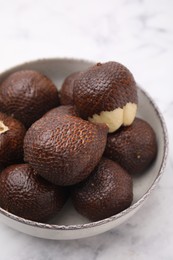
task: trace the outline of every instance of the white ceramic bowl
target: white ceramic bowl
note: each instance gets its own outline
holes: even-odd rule
[[[132,204],[130,207],[118,214],[100,221],[94,222],[90,222],[81,216],[75,211],[70,202],[65,206],[61,213],[48,224],[44,224],[27,220],[14,215],[0,208],[0,220],[9,226],[22,232],[35,236],[43,238],[60,240],[67,239],[74,239],[92,236],[106,231],[116,227],[128,219],[140,208],[150,195],[160,179],[166,164],[168,142],[165,124],[162,116],[155,104],[145,91],[138,87],[139,106],[137,114],[149,123],[153,128],[157,136],[158,150],[157,158],[147,172],[140,177],[133,179],[134,185],[133,191],[134,193],[134,199]],[[12,72],[22,69],[32,69],[40,71],[52,79],[59,89],[64,78],[72,72],[83,70],[94,64],[91,62],[82,60],[70,59],[44,59],[23,64],[15,67],[1,74],[0,75],[0,82]]]

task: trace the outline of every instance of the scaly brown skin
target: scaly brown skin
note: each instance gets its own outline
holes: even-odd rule
[[[76,111],[74,106],[70,105],[61,105],[61,106],[54,108],[49,111],[45,114],[44,113],[44,118],[45,116],[49,116],[49,115],[54,117],[54,116],[56,117],[57,115],[57,117],[62,114],[67,115],[74,116],[78,117],[78,115],[77,111]]]
[[[138,99],[137,94],[136,84],[132,74],[126,67],[119,63],[115,62],[108,62],[103,64],[99,63],[80,74],[78,78],[75,80],[73,93],[74,101],[76,107],[79,114],[82,118],[87,119],[95,114],[99,114],[103,111],[112,111],[117,108],[123,108],[128,102],[137,104]]]
[[[36,169],[39,174],[47,180],[55,184],[63,186],[75,184],[87,178],[99,161],[104,151],[106,143],[108,127],[102,124],[96,125],[82,119],[63,112],[57,113],[57,111],[53,110],[39,120],[34,123],[27,132],[24,141],[24,160],[32,165],[34,169]]]
[[[60,101],[61,105],[74,105],[73,96],[73,92],[74,82],[79,76],[81,72],[76,72],[71,74],[67,77],[66,77],[61,88],[60,93]]]
[[[0,167],[0,174],[4,168],[1,164]]]
[[[26,132],[25,128],[22,123],[15,119],[5,114],[0,112],[0,167],[7,166],[11,164],[23,162],[23,140]]]
[[[149,124],[145,121],[141,119],[136,118],[131,126],[121,128],[116,132],[108,135],[106,148],[104,155],[109,158],[117,162],[125,169],[132,174],[140,174],[144,172],[148,168],[155,158],[157,154],[157,145],[156,136],[153,130]]]
[[[27,128],[34,122],[41,117],[41,116],[52,108],[59,106],[59,98],[57,89],[53,82],[45,76],[40,73],[36,71],[30,70],[24,70],[22,71],[14,72],[5,79],[0,85],[0,111],[11,115],[23,123]]]
[[[131,176],[120,166],[116,163],[108,159],[102,158],[98,165],[87,179],[87,180],[73,187],[72,190],[71,195],[74,206],[79,213],[84,216],[93,221],[96,221],[110,217],[122,211],[131,205],[133,197],[132,180]]]
[[[48,182],[38,175],[34,169],[28,164],[11,165],[0,173],[0,206],[4,209],[20,217],[31,220],[40,222],[44,222],[48,220],[59,212],[62,208],[66,201],[67,197],[67,192],[64,188],[53,185]]]

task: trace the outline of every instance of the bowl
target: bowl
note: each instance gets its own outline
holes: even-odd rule
[[[45,224],[32,221],[14,215],[1,208],[0,209],[0,220],[12,228],[30,235],[42,238],[59,240],[72,239],[77,239],[96,235],[104,232],[116,227],[127,220],[139,210],[150,195],[158,183],[161,177],[165,167],[168,147],[168,141],[166,127],[162,116],[159,110],[151,98],[142,88],[138,87],[138,93],[139,103],[137,115],[147,121],[153,128],[156,134],[158,146],[158,151],[157,158],[148,170],[142,176],[133,178],[134,187],[133,188],[134,198],[131,206],[125,210],[111,217],[95,222],[90,222],[86,219],[78,214],[72,206],[71,202],[69,201],[57,217]],[[0,74],[0,83],[11,73],[23,69],[31,69],[40,71],[52,79],[58,88],[60,88],[64,78],[73,72],[84,70],[95,63],[89,61],[72,59],[62,59],[56,58],[54,59],[46,59],[38,60],[22,64],[12,68]]]

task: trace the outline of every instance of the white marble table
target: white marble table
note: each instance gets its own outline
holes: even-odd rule
[[[13,230],[0,223],[0,259],[5,260],[50,260],[55,259],[110,260],[115,259],[144,260],[148,259],[157,260],[173,260],[173,223],[172,219],[173,213],[173,133],[173,21],[173,0],[93,0],[83,1],[75,0],[71,1],[49,0],[22,0],[8,1],[0,0],[0,72],[11,66],[24,61],[45,57],[71,57],[84,58],[99,61],[117,60],[127,66],[133,73],[137,81],[148,91],[162,111],[168,127],[170,142],[170,151],[166,171],[158,187],[141,210],[126,223],[111,231],[96,237],[73,241],[49,241],[31,237]]]

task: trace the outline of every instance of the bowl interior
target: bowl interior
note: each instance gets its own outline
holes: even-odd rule
[[[161,116],[153,102],[147,94],[140,88],[138,88],[139,105],[137,115],[147,121],[153,128],[156,134],[157,138],[158,148],[158,152],[157,157],[155,161],[152,165],[142,176],[133,178],[134,188],[133,187],[134,197],[133,202],[131,207],[139,201],[151,188],[155,182],[161,175],[161,170],[165,156],[166,150],[166,136],[164,124]],[[24,64],[11,69],[0,75],[0,83],[8,75],[13,72],[22,69],[32,69],[40,71],[46,75],[51,78],[58,88],[60,88],[65,77],[71,73],[77,71],[84,70],[94,63],[90,62],[84,61],[79,60],[67,59],[49,59],[45,60],[40,60]],[[64,225],[84,224],[89,222],[87,219],[79,215],[75,210],[69,201],[59,215],[55,218],[48,222],[51,224]]]

